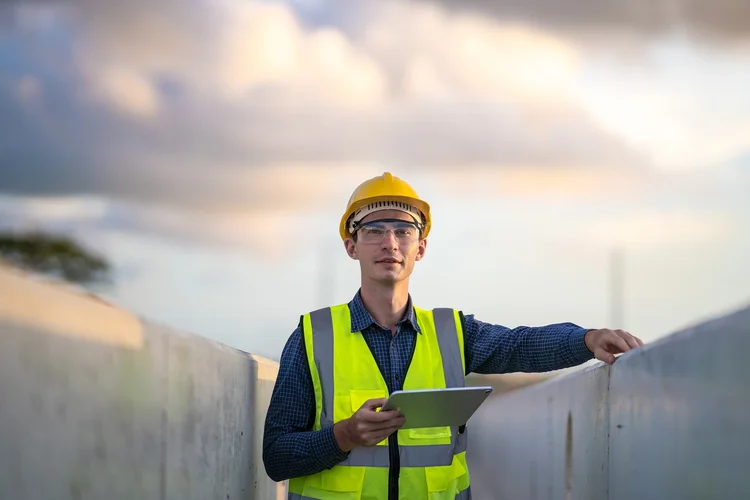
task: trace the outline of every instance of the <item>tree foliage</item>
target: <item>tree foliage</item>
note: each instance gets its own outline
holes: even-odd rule
[[[70,237],[39,232],[21,234],[11,233],[0,233],[0,255],[12,264],[18,267],[51,276],[57,277],[76,284],[87,285],[102,284],[108,282],[110,277],[111,266],[106,258],[86,248]]]

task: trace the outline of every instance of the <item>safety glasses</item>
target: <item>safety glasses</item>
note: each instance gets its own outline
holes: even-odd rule
[[[411,243],[418,240],[421,227],[415,222],[411,222],[398,219],[378,219],[362,223],[357,225],[355,229],[358,233],[358,237],[361,242],[367,244],[381,242],[388,232],[392,232],[397,241],[401,243]]]

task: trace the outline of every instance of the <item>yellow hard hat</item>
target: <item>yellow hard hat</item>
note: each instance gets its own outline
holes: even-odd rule
[[[431,225],[430,207],[428,203],[421,199],[413,188],[406,182],[386,171],[383,175],[369,179],[358,186],[349,199],[347,207],[340,221],[340,233],[342,241],[351,236],[349,222],[351,217],[356,222],[372,211],[390,209],[401,210],[421,219],[422,226],[422,238],[426,238],[430,231]]]

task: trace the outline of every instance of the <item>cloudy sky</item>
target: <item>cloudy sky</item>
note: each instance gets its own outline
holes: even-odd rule
[[[19,229],[34,227],[70,233],[109,256],[116,267],[117,285],[106,293],[112,300],[147,317],[276,359],[303,311],[349,300],[358,288],[358,265],[346,257],[336,227],[351,191],[363,180],[388,170],[410,182],[434,207],[434,225],[426,259],[417,266],[411,293],[421,307],[452,306],[490,322],[513,326],[572,321],[588,327],[623,326],[648,342],[701,318],[750,303],[750,4],[744,0],[668,0],[604,3],[579,0],[524,2],[365,0],[232,1],[228,0],[79,0],[0,3],[0,227]],[[624,325],[609,324],[608,255],[615,246],[624,250]]]

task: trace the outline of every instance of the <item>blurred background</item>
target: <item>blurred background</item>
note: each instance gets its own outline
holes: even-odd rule
[[[6,261],[74,282],[148,318],[277,360],[301,313],[351,299],[359,285],[359,265],[346,257],[336,226],[350,194],[360,182],[387,171],[406,180],[432,205],[434,221],[426,258],[416,266],[410,287],[416,304],[426,308],[448,306],[509,327],[569,321],[591,328],[625,328],[648,343],[693,322],[748,304],[750,296],[750,3],[744,0],[596,2],[581,0],[520,2],[370,0],[228,1],[224,0],[8,1],[0,3],[0,248]]]

